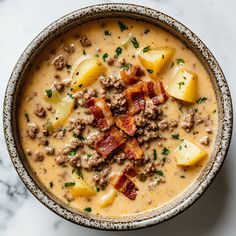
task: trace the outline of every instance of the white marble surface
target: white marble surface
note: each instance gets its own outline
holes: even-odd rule
[[[9,159],[4,140],[2,123],[0,123],[0,146],[0,235],[9,236],[35,236],[48,235],[52,236],[91,235],[117,235],[122,233],[116,232],[107,232],[91,230],[67,222],[48,210],[29,193],[17,175]],[[234,135],[227,159],[222,170],[212,185],[200,200],[184,213],[165,223],[148,229],[130,232],[123,232],[122,235],[166,235],[219,236],[228,236],[235,235],[236,229],[236,157],[232,154],[236,152],[236,139]],[[236,0],[143,0],[141,4],[161,10],[179,20],[194,31],[208,46],[222,66],[229,84],[234,102],[236,101],[235,56],[236,52],[236,32],[235,28],[236,16]],[[38,1],[24,0],[0,0],[0,100],[1,112],[4,93],[7,82],[15,63],[26,46],[43,28],[61,16],[74,10],[86,6],[97,3],[111,2],[113,1],[71,0],[42,0]],[[137,3],[132,1],[121,1]]]

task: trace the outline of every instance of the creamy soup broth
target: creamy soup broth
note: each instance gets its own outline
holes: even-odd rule
[[[36,59],[22,90],[18,116],[18,123],[21,143],[30,166],[42,183],[59,199],[73,208],[84,211],[89,214],[94,214],[113,217],[118,217],[140,213],[158,208],[171,201],[188,188],[200,173],[212,152],[217,131],[217,106],[216,99],[209,75],[195,54],[180,41],[171,34],[156,26],[145,22],[128,19],[106,19],[86,23],[66,33],[49,45]],[[71,84],[63,81],[71,80],[72,75],[82,58],[93,57],[99,59],[106,69],[102,76],[112,76],[120,78],[120,70],[128,71],[135,64],[145,74],[140,76],[139,81],[161,81],[166,89],[180,69],[186,69],[197,76],[197,100],[191,104],[168,95],[168,99],[162,104],[157,105],[160,113],[154,122],[158,126],[155,131],[159,135],[146,141],[141,140],[145,136],[149,139],[149,132],[134,136],[143,152],[142,157],[147,156],[150,160],[137,165],[135,161],[124,158],[122,165],[116,158],[112,161],[113,156],[118,154],[116,149],[107,159],[103,157],[94,149],[89,147],[86,142],[93,134],[97,135],[96,141],[105,131],[101,131],[98,125],[85,124],[78,136],[74,132],[76,128],[69,121],[78,118],[94,119],[94,115],[84,106],[75,102],[75,107],[62,124],[48,134],[42,126],[54,119],[60,102],[51,103],[49,98],[55,81],[57,86],[56,90],[61,97],[69,96],[77,100],[77,94],[85,88],[79,88],[76,92],[71,90]],[[166,47],[175,49],[174,53],[158,75],[157,79],[151,78],[151,70],[146,68],[140,61],[138,54],[144,47],[148,51]],[[129,162],[137,168],[137,174],[134,178],[127,175],[137,188],[135,199],[130,199],[118,188],[111,184],[109,178],[114,173],[121,173]],[[200,160],[189,166],[177,163],[175,150],[185,139],[191,141],[207,154]],[[86,196],[78,196],[70,192],[81,178],[96,193]],[[87,88],[95,89],[97,97],[102,98],[106,90],[98,78]],[[87,163],[95,155],[106,160],[108,163],[89,168]],[[66,145],[70,145],[73,139],[77,139],[83,143],[84,147],[71,148],[69,153],[61,154]],[[115,189],[115,198],[105,206],[101,205],[101,198],[111,191]],[[86,156],[85,164],[78,164],[78,168],[70,164],[69,159],[76,155],[80,158]],[[99,176],[106,167],[110,167],[107,176]],[[54,59],[62,55],[61,64]],[[121,94],[128,88],[135,85],[126,85]],[[117,47],[122,49],[121,54],[117,55]],[[179,90],[185,83],[179,82]],[[105,183],[98,183],[103,177]],[[129,135],[125,135],[127,140],[131,139]],[[121,153],[124,145],[119,147]],[[132,117],[142,114],[138,112]],[[98,174],[98,180],[93,177]],[[96,124],[96,120],[91,123]]]

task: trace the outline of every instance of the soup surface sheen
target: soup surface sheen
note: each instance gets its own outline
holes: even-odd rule
[[[148,23],[129,19],[106,19],[86,23],[66,33],[49,45],[37,58],[22,90],[18,116],[20,137],[25,156],[36,175],[46,188],[59,199],[73,208],[91,214],[114,217],[136,214],[155,209],[171,201],[188,188],[199,174],[210,156],[214,146],[217,129],[218,116],[216,99],[209,75],[194,53],[179,40],[169,33],[158,27]],[[119,118],[127,118],[122,126],[118,124]],[[149,91],[148,84],[157,88]]]

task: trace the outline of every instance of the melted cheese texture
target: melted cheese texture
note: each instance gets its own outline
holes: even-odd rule
[[[150,211],[166,204],[184,192],[198,176],[209,157],[205,157],[202,161],[191,167],[179,167],[172,152],[181,142],[182,138],[193,141],[210,155],[213,149],[217,132],[218,115],[216,97],[208,73],[195,54],[180,41],[171,34],[156,26],[145,22],[128,19],[106,19],[86,23],[66,33],[49,45],[41,54],[34,63],[33,67],[29,74],[24,87],[22,91],[18,115],[18,123],[21,143],[27,159],[33,171],[45,187],[60,200],[76,210],[82,210],[88,207],[92,209],[91,214],[113,217],[121,217]],[[110,191],[111,185],[90,197],[78,197],[72,201],[67,201],[64,195],[70,190],[63,183],[72,181],[72,168],[69,164],[65,167],[57,165],[54,160],[58,153],[72,137],[72,133],[66,132],[64,139],[59,139],[52,136],[47,137],[50,146],[55,147],[55,156],[45,155],[45,146],[39,144],[39,138],[31,139],[27,134],[27,121],[24,113],[28,113],[30,122],[37,124],[40,129],[38,136],[42,136],[42,125],[54,115],[47,110],[46,118],[40,118],[34,114],[34,107],[39,103],[46,109],[50,104],[44,99],[45,90],[49,89],[56,80],[54,74],[59,74],[62,80],[70,76],[70,67],[57,72],[52,64],[54,57],[63,54],[66,58],[67,64],[72,65],[84,54],[96,56],[103,60],[102,57],[106,52],[110,57],[114,56],[116,48],[121,46],[122,50],[120,57],[125,58],[126,62],[142,66],[136,54],[140,48],[149,46],[152,48],[169,47],[176,49],[170,64],[162,72],[159,77],[166,87],[176,72],[177,59],[183,59],[185,63],[181,66],[198,75],[198,98],[206,96],[207,101],[186,106],[172,100],[168,100],[163,107],[163,111],[167,120],[174,119],[180,122],[177,128],[164,131],[160,134],[166,139],[151,141],[149,147],[145,148],[144,152],[152,157],[154,148],[156,149],[158,158],[165,157],[167,161],[161,169],[165,176],[165,183],[157,185],[151,190],[148,186],[148,182],[142,182],[137,179],[134,181],[139,190],[136,198],[133,202],[118,192],[114,203],[104,208],[100,207],[101,197]],[[195,125],[188,133],[181,126],[181,121],[189,108],[195,109],[196,115],[208,121],[206,126],[206,121]],[[134,48],[131,42],[126,49],[121,45],[127,38],[130,32],[135,36],[139,44],[139,49]],[[31,156],[26,154],[29,149],[33,154],[38,151],[42,151],[45,157],[42,162],[35,162]],[[92,178],[95,172],[82,171],[84,178],[89,185],[95,188]],[[90,47],[82,48],[78,35],[86,35],[92,44]],[[118,75],[121,68],[108,65],[106,74]],[[64,52],[63,45],[75,44],[75,52],[70,54]],[[210,139],[209,145],[205,146],[200,143],[200,139],[207,134]],[[125,165],[112,164],[112,171],[121,171]],[[85,138],[88,133],[97,132],[96,128],[89,128],[84,131],[83,135]],[[99,80],[90,85],[100,91],[101,87]],[[118,21],[122,21],[129,29],[121,31]],[[165,146],[170,152],[167,156],[160,154]],[[77,110],[73,110],[69,118],[77,115]],[[179,134],[180,139],[173,139],[172,134]],[[151,79],[146,71],[144,79]],[[206,131],[207,127],[213,131],[209,135]],[[79,115],[84,116],[82,107]],[[53,108],[57,110],[57,105],[51,104]],[[105,31],[109,31],[109,35],[105,35]]]

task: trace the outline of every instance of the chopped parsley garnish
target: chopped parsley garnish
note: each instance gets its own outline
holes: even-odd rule
[[[153,72],[154,71],[150,69],[146,69],[147,71],[148,72],[152,74]]]
[[[52,187],[53,189],[53,182],[51,182],[49,184],[51,189]]]
[[[102,57],[104,62],[105,62],[108,57],[108,54],[106,53],[104,53]]]
[[[132,44],[133,44],[134,48],[139,48],[139,44],[136,38],[137,37],[133,37],[131,40]]]
[[[143,32],[146,34],[150,32],[150,29],[147,29]]]
[[[99,57],[99,54],[96,54],[95,57]]]
[[[66,186],[64,187],[75,186],[75,182],[66,182],[64,185]]]
[[[157,160],[157,152],[155,148],[153,151],[153,160]]]
[[[86,140],[86,138],[80,135],[78,135],[74,133],[73,132],[73,137],[77,138],[81,140]]]
[[[131,64],[130,63],[126,63],[122,68],[124,70],[128,70],[131,66]]]
[[[216,109],[212,112],[215,113],[216,113]]]
[[[150,46],[146,46],[148,47],[143,48],[143,53],[145,53],[149,51],[150,50]]]
[[[177,65],[184,64],[186,62],[182,59],[178,58],[177,60],[176,58]]]
[[[24,115],[26,119],[27,122],[30,122],[29,115],[28,113],[24,113]]]
[[[179,87],[180,90],[182,85],[183,86],[185,83],[182,81],[178,83]]]
[[[172,137],[174,139],[179,139],[179,134],[173,134]]]
[[[115,56],[113,57],[117,58],[122,52],[122,48],[121,47],[117,47],[117,49],[115,51]]]
[[[162,150],[161,154],[166,156],[170,154],[170,150],[165,147],[162,149]]]
[[[179,146],[179,150],[181,151],[182,150],[182,146],[180,144]]]
[[[66,64],[66,67],[69,71],[72,67],[72,66],[68,64]]]
[[[67,93],[67,94],[71,99],[75,98],[73,96],[73,94]]]
[[[162,171],[158,170],[155,170],[155,174],[160,175],[158,176],[163,176],[164,175]]]
[[[87,156],[89,159],[92,155],[93,154],[87,154]]]
[[[77,149],[74,149],[69,152],[69,156],[75,156],[77,152]]]
[[[166,161],[166,157],[163,157],[162,161],[165,163]]]
[[[107,30],[103,33],[107,36],[111,36],[111,32],[110,32]]]
[[[84,49],[83,51],[83,55],[86,55],[86,51]]]
[[[46,94],[48,98],[52,97],[52,91],[53,90],[49,89],[47,91],[46,89]]]
[[[194,112],[197,113],[198,111],[198,109],[196,108],[194,108]]]
[[[79,84],[78,86],[80,89],[83,85],[84,84]]]
[[[118,22],[121,32],[123,32],[125,30],[129,29],[128,28],[125,24],[120,21]]]
[[[93,210],[89,207],[85,208],[84,207],[84,211],[88,213],[89,213]]]
[[[132,58],[135,58],[135,55],[132,55]]]
[[[185,176],[181,175],[180,178],[185,178]]]
[[[138,176],[138,179],[142,182],[144,182],[147,178],[145,174],[144,173],[140,173]]]
[[[99,192],[100,190],[100,188],[96,185],[95,184],[96,192]]]
[[[84,179],[83,176],[82,172],[80,168],[74,168],[72,171],[72,173],[76,173],[81,179]]]
[[[205,97],[200,97],[197,101],[198,104],[200,104],[206,101],[208,99]]]

